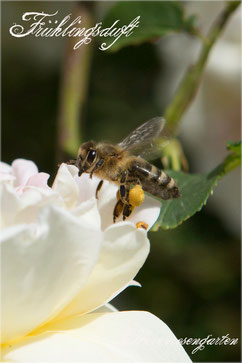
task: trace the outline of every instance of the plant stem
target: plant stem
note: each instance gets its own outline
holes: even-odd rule
[[[241,165],[241,155],[238,153],[232,153],[228,155],[223,162],[219,165],[209,174],[209,178],[213,178],[215,174],[216,175],[220,175],[219,176],[218,180],[231,171]]]
[[[206,39],[203,43],[201,52],[199,57],[197,61],[194,65],[190,66],[186,73],[184,78],[181,83],[173,99],[166,109],[164,116],[167,121],[169,129],[173,132],[175,131],[183,114],[184,114],[195,95],[199,85],[201,78],[203,72],[210,52],[215,43],[219,37],[224,28],[224,27],[232,13],[233,13],[240,4],[240,1],[232,1],[227,3],[225,7],[215,22],[210,30],[208,35]]]
[[[90,44],[84,44],[75,50],[73,48],[79,39],[74,37],[70,37],[66,45],[66,52],[64,56],[64,61],[62,81],[60,92],[60,100],[58,122],[58,136],[57,159],[58,162],[62,161],[67,157],[71,157],[76,156],[79,147],[81,143],[81,135],[80,120],[83,106],[86,100],[88,84],[88,80],[90,65],[91,52],[92,48]],[[89,4],[86,2],[84,3],[78,2],[74,13],[74,17],[81,16],[82,24],[85,28],[89,28],[92,23],[92,18]]]

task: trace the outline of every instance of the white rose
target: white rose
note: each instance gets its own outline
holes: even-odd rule
[[[76,167],[62,164],[51,189],[47,184],[48,174],[40,173],[33,162],[17,158],[11,166],[0,162],[1,225],[2,279],[2,327],[3,361],[20,362],[102,362],[125,361],[189,362],[189,358],[175,336],[165,324],[150,313],[133,311],[119,312],[108,303],[115,296],[129,285],[136,284],[133,279],[147,258],[150,246],[146,230],[135,228],[138,221],[146,222],[150,228],[159,215],[160,203],[154,199],[146,197],[142,206],[138,207],[128,221],[112,224],[112,211],[115,204],[117,187],[105,181],[97,200],[94,195],[99,180],[95,177],[91,180],[87,174],[78,177]]]

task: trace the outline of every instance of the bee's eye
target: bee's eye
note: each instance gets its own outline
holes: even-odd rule
[[[88,163],[90,164],[95,160],[97,152],[94,150],[89,150],[87,158]]]

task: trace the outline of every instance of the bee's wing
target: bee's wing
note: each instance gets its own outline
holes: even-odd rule
[[[119,145],[124,149],[128,150],[131,154],[151,159],[160,152],[156,150],[155,145],[155,140],[159,137],[162,130],[165,124],[165,119],[161,117],[155,117],[141,125],[128,135]]]

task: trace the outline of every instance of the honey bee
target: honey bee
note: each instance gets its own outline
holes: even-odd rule
[[[142,203],[143,199],[144,191],[165,200],[180,197],[180,193],[177,185],[174,180],[163,171],[143,159],[146,150],[151,150],[153,146],[152,143],[160,134],[166,121],[160,117],[156,117],[144,123],[136,129],[120,143],[116,145],[104,142],[97,143],[93,141],[89,141],[82,144],[79,149],[77,159],[69,162],[78,167],[79,171],[78,175],[81,176],[83,172],[90,173],[90,179],[94,175],[98,176],[101,180],[96,191],[96,198],[98,198],[98,194],[103,184],[104,179],[117,184],[119,188],[117,195],[118,200],[113,211],[113,223],[122,214],[124,221],[132,212],[134,207]],[[134,190],[139,192],[139,198],[140,202],[132,196],[131,201],[131,194]]]

